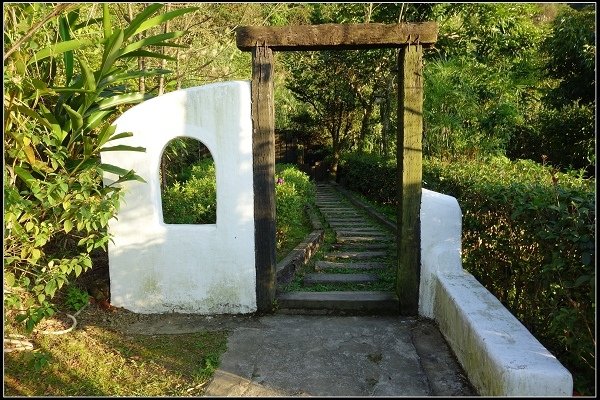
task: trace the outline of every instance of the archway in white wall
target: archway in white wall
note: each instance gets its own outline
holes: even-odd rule
[[[213,156],[207,146],[199,140],[191,137],[179,136],[169,141],[162,152],[159,170],[161,189],[161,200],[162,222],[166,224],[217,224],[217,191],[216,168]]]

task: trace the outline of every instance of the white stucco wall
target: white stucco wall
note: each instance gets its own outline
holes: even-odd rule
[[[461,243],[462,215],[457,200],[453,197],[429,190],[423,188],[420,216],[421,222],[421,273],[419,293],[419,314],[429,318],[434,318],[433,310],[436,286],[435,277],[438,272],[451,271],[457,273],[462,271],[461,252]]]
[[[146,153],[123,151],[102,153],[102,162],[133,170],[148,183],[134,181],[122,183],[126,195],[116,219],[111,220],[109,227],[114,242],[108,246],[109,258],[111,303],[115,306],[141,313],[183,312],[205,314],[256,312],[256,281],[254,243],[254,213],[252,157],[252,132],[250,82],[239,81],[211,84],[172,92],[144,102],[127,111],[115,121],[117,132],[133,132],[133,136],[109,142],[107,146],[122,144],[146,147]],[[209,148],[215,162],[217,187],[217,224],[205,225],[163,224],[159,175],[159,169],[162,153],[168,142],[179,136],[191,137],[199,140]],[[116,175],[106,173],[104,179],[106,184],[116,181]]]
[[[457,201],[453,197],[423,189],[421,207],[421,275],[419,299],[419,314],[435,320],[447,341],[478,393],[483,396],[571,396],[573,383],[571,374],[502,304],[494,295],[485,288],[470,274],[462,269],[461,254],[461,233],[462,215]]]

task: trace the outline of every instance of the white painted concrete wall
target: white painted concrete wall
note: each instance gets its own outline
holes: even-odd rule
[[[110,142],[106,145],[124,144],[147,147],[146,153],[128,152],[102,152],[102,162],[133,170],[148,182],[126,182],[121,185],[126,193],[116,220],[111,220],[109,228],[114,240],[108,247],[109,256],[111,304],[139,313],[156,313],[175,312],[204,314],[247,313],[256,311],[256,274],[255,270],[251,100],[249,81],[238,81],[212,84],[172,92],[144,102],[127,111],[115,122],[118,132],[132,132],[134,136]],[[169,141],[180,136],[192,137],[199,140],[209,148],[215,162],[217,187],[217,224],[203,225],[163,224],[159,175],[160,160],[164,149]],[[106,173],[104,179],[106,184],[116,181],[116,175]]]
[[[573,388],[572,376],[552,354],[487,290],[470,274],[462,269],[461,256],[461,212],[456,198],[423,189],[421,209],[421,273],[419,305],[419,315],[434,319],[478,393],[484,396],[571,396]]]

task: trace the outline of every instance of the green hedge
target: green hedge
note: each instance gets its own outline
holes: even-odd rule
[[[582,393],[595,393],[595,180],[584,180],[573,174],[562,174],[532,161],[510,161],[502,156],[485,162],[445,163],[435,159],[423,160],[423,187],[456,197],[463,213],[462,255],[464,268],[470,272],[508,308],[574,375],[576,390]],[[374,156],[362,157],[354,155],[344,158],[340,179],[349,187],[379,202],[395,203],[395,163],[378,160]]]

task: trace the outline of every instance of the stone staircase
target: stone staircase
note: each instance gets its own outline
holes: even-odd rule
[[[393,289],[393,278],[395,273],[396,253],[395,235],[369,217],[366,213],[350,203],[343,195],[330,184],[317,184],[316,205],[323,216],[327,225],[335,235],[335,242],[329,246],[325,245],[323,253],[315,257],[313,271],[304,274],[302,282],[303,290],[299,291],[281,292],[277,293],[278,312],[300,314],[399,314],[398,298]]]

